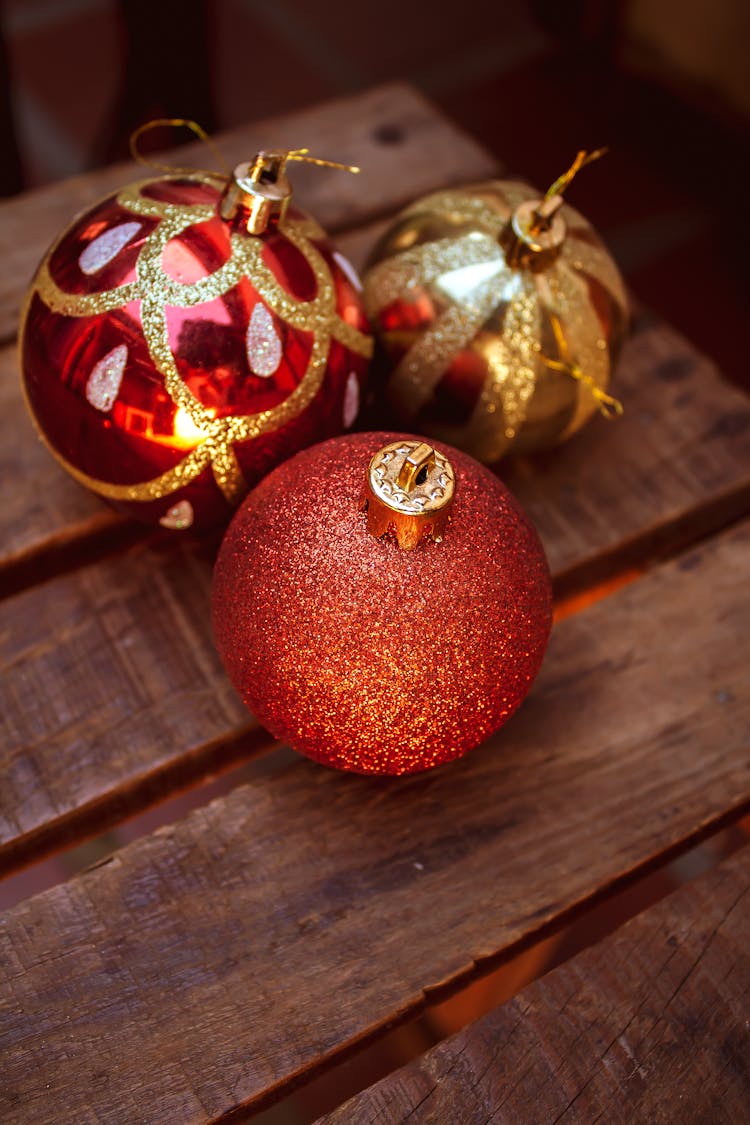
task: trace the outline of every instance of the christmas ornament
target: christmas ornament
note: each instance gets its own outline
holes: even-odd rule
[[[22,366],[28,405],[43,439],[70,475],[127,513],[176,529],[203,529],[225,522],[248,488],[278,462],[305,446],[350,427],[356,417],[371,346],[355,273],[312,218],[289,205],[291,189],[284,172],[288,160],[314,160],[303,151],[261,153],[228,176],[179,169],[132,184],[79,216],[45,256],[33,281],[24,312],[20,337]]]
[[[555,443],[577,431],[597,408],[607,415],[621,412],[620,404],[605,392],[627,327],[627,298],[618,269],[587,220],[562,202],[562,192],[580,168],[601,153],[582,154],[541,200],[532,188],[518,182],[495,182],[431,194],[406,208],[377,244],[364,277],[365,305],[388,362],[384,394],[398,422],[456,445],[490,464],[508,452],[524,452]]]
[[[551,596],[546,560],[537,535],[514,498],[495,476],[460,451],[405,436],[367,433],[336,438],[303,451],[273,471],[247,498],[229,527],[216,564],[213,591],[213,616],[216,645],[234,686],[262,723],[276,736],[320,763],[361,773],[404,774],[427,769],[463,755],[506,721],[526,695],[541,663],[550,630]]]

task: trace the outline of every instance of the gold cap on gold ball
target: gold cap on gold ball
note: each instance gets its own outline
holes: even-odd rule
[[[565,240],[567,231],[565,221],[559,211],[563,201],[562,196],[558,195],[540,200],[528,200],[521,203],[515,210],[503,234],[503,240],[510,265],[516,267],[521,266],[537,270],[547,268],[559,252]]]
[[[385,445],[370,460],[361,497],[361,507],[367,509],[367,529],[377,539],[393,529],[399,546],[405,550],[413,550],[427,534],[436,542],[441,542],[455,495],[455,473],[448,459],[430,445],[416,440],[406,440]]]

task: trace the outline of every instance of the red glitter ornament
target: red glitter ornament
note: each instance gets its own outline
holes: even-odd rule
[[[304,451],[277,468],[250,494],[232,521],[220,551],[214,575],[213,616],[217,647],[233,684],[257,717],[273,734],[320,763],[361,773],[406,774],[434,767],[464,754],[504,723],[525,697],[542,662],[551,624],[551,592],[547,564],[539,539],[520,506],[497,478],[465,454],[440,443],[430,448],[416,438],[368,432],[330,440]],[[455,478],[455,498],[446,524],[446,504],[450,502]]]
[[[309,216],[288,206],[291,190],[283,172],[287,158],[305,158],[297,153],[261,153],[252,164],[240,165],[231,178],[200,172],[148,179],[129,186],[80,216],[46,255],[31,285],[21,328],[22,367],[29,408],[48,447],[75,478],[132,516],[177,529],[204,529],[227,522],[238,501],[269,469],[301,448],[350,427],[356,416],[371,347],[355,274]]]

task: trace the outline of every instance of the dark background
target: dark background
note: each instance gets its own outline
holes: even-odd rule
[[[610,155],[578,179],[571,201],[595,223],[610,245],[636,295],[667,318],[716,359],[728,377],[749,386],[744,328],[748,299],[744,168],[748,163],[750,5],[743,0],[470,0],[444,5],[413,0],[213,0],[0,0],[3,160],[0,187],[7,194],[124,157],[132,128],[156,116],[189,116],[213,130],[284,112],[392,79],[408,78],[497,154],[509,170],[544,188],[568,165],[577,148],[609,145]]]

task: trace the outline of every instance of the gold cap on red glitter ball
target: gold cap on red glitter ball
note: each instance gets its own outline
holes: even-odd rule
[[[361,507],[367,509],[367,529],[374,537],[379,538],[393,530],[400,549],[413,550],[425,536],[441,543],[455,495],[455,475],[452,465],[444,455],[427,443],[415,440],[390,443],[379,450],[370,460],[361,497]]]

